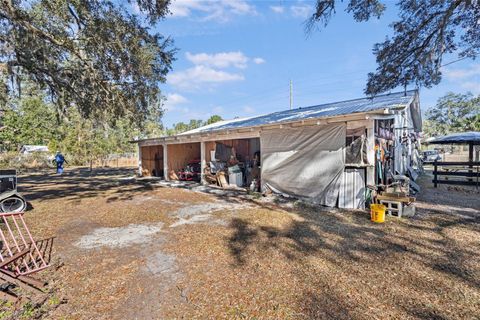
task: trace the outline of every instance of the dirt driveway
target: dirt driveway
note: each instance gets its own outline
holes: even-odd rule
[[[480,193],[427,188],[422,192],[418,204],[418,215],[413,219],[389,219],[382,225],[371,224],[367,213],[314,208],[300,205],[279,205],[248,197],[215,196],[184,189],[158,186],[155,181],[140,181],[132,178],[134,170],[98,170],[91,173],[81,170],[72,170],[61,176],[50,174],[27,175],[20,178],[20,185],[34,208],[25,215],[36,238],[54,237],[52,267],[42,273],[42,277],[49,282],[48,293],[14,305],[3,304],[0,318],[107,319],[231,318],[246,319],[480,319]],[[424,186],[428,185],[428,178],[424,178]]]

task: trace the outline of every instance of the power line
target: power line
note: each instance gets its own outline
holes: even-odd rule
[[[349,89],[346,85],[338,88],[325,90],[325,87],[336,84],[350,83],[354,81],[364,79],[364,77],[358,77],[351,79],[343,77],[352,74],[357,74],[369,71],[371,68],[342,73],[341,73],[319,77],[314,73],[295,79],[296,91],[296,98],[299,99],[316,95],[321,95],[325,93],[343,91]],[[258,106],[261,102],[268,101],[272,103],[279,101],[285,101],[286,97],[289,101],[290,109],[293,109],[293,81],[290,79],[289,95],[285,95],[285,85],[278,85],[249,94],[245,96],[222,102],[216,102],[215,104],[222,107],[234,106],[242,103],[242,101],[248,101]],[[443,67],[462,61],[471,57],[464,57],[448,62],[439,67]],[[308,82],[308,85],[302,87],[301,84]],[[336,78],[340,78],[338,81],[331,81],[336,79]],[[323,81],[317,82],[320,80],[330,80],[325,82]],[[320,85],[323,89],[317,89]],[[304,90],[312,88],[314,90]]]
[[[258,107],[262,106],[261,110],[256,111],[262,113],[262,110],[275,108],[269,112],[272,112],[281,110],[285,110],[289,107],[284,103],[289,97],[288,95],[284,95],[280,96],[276,96],[274,97],[270,96],[257,100],[255,100],[253,105]],[[338,92],[343,92],[350,88],[346,85],[335,89],[329,89],[310,91],[300,94],[296,94],[296,100],[303,99],[306,97],[317,96],[321,97],[323,95],[327,93]],[[326,101],[321,101],[316,103],[305,104],[305,107],[322,103]],[[320,98],[323,100],[325,98]]]
[[[468,58],[472,58],[468,56],[465,57],[461,58],[460,58],[456,60],[449,62],[440,66],[440,68],[443,67],[447,66],[460,61],[467,59]]]
[[[322,77],[315,78],[315,80],[329,80],[318,82],[314,81],[310,81],[307,86],[301,87],[303,86],[298,85],[307,82],[309,77],[301,77],[299,81],[295,80],[296,88],[297,88],[296,92],[298,92],[302,89],[314,87],[319,86],[323,86],[340,83],[345,83],[363,79],[358,77],[351,79],[345,78],[344,75],[355,74],[362,71],[356,71]],[[264,89],[245,96],[234,99],[221,102],[215,102],[216,105],[224,106],[231,106],[243,101],[253,101],[257,102],[265,99],[258,99],[261,97],[268,97],[277,93],[282,94],[280,93],[285,92],[285,85],[280,85],[278,86],[271,87],[268,89]],[[338,80],[335,78],[339,78]],[[292,105],[293,107],[293,100]]]

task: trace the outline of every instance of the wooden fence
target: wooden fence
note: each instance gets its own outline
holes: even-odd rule
[[[433,172],[434,178],[432,182],[434,183],[434,187],[437,188],[438,184],[460,185],[480,187],[480,162],[433,162],[434,167]]]

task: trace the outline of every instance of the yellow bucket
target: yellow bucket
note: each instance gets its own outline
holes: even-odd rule
[[[372,204],[370,205],[371,221],[378,223],[383,223],[385,222],[385,218],[386,206],[382,204]]]

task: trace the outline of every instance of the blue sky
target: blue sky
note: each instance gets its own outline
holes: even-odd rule
[[[307,37],[304,28],[304,22],[313,11],[314,1],[263,1],[227,0],[212,2],[203,2],[188,0],[176,0],[171,6],[172,15],[157,25],[157,31],[173,38],[178,49],[177,58],[162,90],[167,99],[163,121],[166,127],[181,121],[187,122],[191,119],[205,119],[216,113],[226,119],[264,114],[289,108],[289,80],[293,81],[294,107],[299,107],[362,97],[368,71],[375,71],[376,64],[372,51],[374,43],[382,41],[390,31],[388,25],[396,19],[396,8],[393,1],[387,3],[387,13],[380,19],[362,23],[353,22],[352,17],[339,8],[327,28],[313,32]],[[448,91],[480,93],[480,61],[464,60],[445,67],[442,84],[431,89],[421,89],[420,98],[422,110],[435,105],[436,100]],[[456,56],[444,57],[444,63],[455,60]]]

